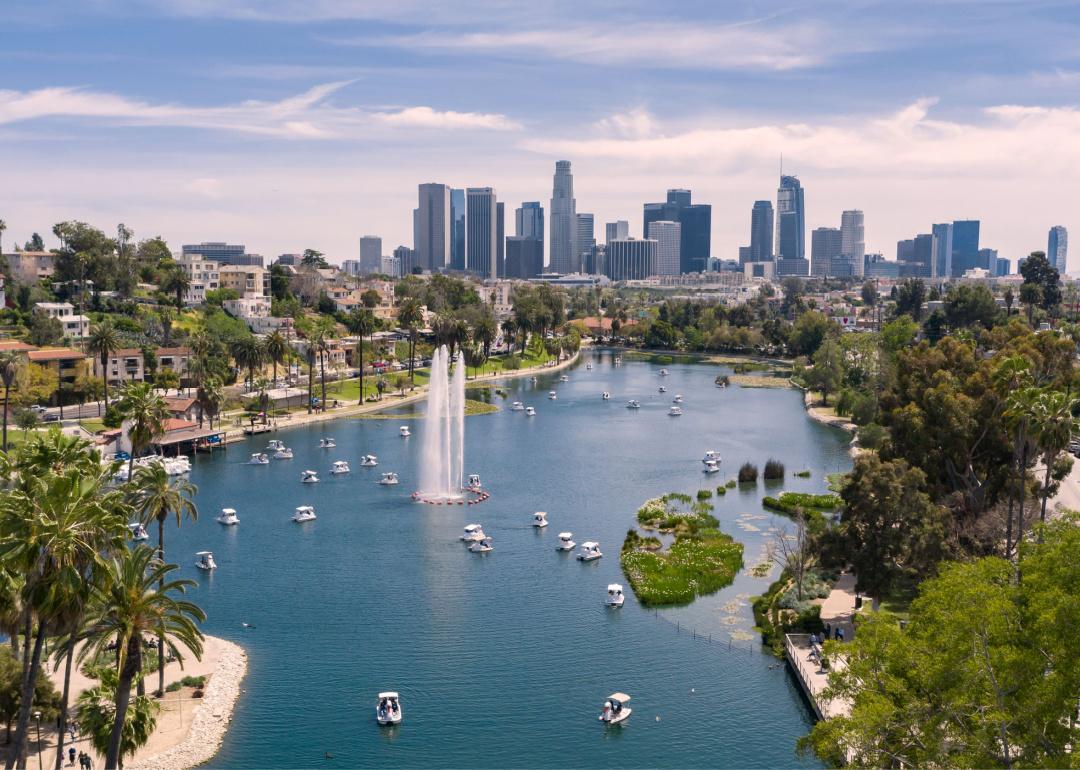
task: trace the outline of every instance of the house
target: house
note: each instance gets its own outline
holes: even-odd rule
[[[52,252],[18,251],[17,252],[3,255],[8,267],[8,276],[15,284],[33,285],[44,279],[51,279],[55,271],[55,256]]]
[[[261,266],[253,265],[221,265],[218,271],[220,288],[235,290],[240,298],[257,297],[265,298],[270,296],[270,272]]]
[[[82,362],[89,360],[85,353],[68,348],[42,348],[27,351],[27,358],[32,363],[42,365],[55,371],[57,375],[59,388],[70,391],[74,384],[82,368]],[[59,390],[50,397],[50,403],[56,402]]]
[[[83,339],[90,333],[90,319],[86,316],[75,313],[75,308],[71,303],[63,302],[39,302],[34,305],[33,311],[38,314],[59,320],[63,328],[63,334],[66,339]]]
[[[165,397],[164,399],[167,408],[172,418],[188,421],[196,421],[198,416],[197,403],[196,398],[184,397]]]
[[[184,305],[195,306],[205,303],[207,291],[220,289],[220,272],[218,263],[212,260],[204,259],[201,255],[185,253],[175,257],[176,261],[186,274],[189,280],[189,286],[183,297]]]
[[[146,368],[143,351],[138,348],[120,349],[107,360],[107,378],[110,383],[119,383],[131,381],[144,381],[146,377]],[[187,347],[173,347],[171,348],[157,348],[154,353],[158,370],[167,369],[177,373],[182,383],[186,380],[191,352]],[[102,378],[101,362],[100,358],[94,357],[94,375]]]

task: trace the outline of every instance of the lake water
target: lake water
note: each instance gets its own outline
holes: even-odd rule
[[[466,473],[479,473],[492,498],[477,506],[437,507],[413,503],[424,420],[411,420],[412,438],[398,437],[399,420],[349,419],[258,436],[193,464],[201,520],[166,532],[167,555],[200,584],[193,597],[208,613],[205,631],[242,643],[251,664],[230,730],[213,767],[794,767],[814,764],[794,756],[794,743],[813,723],[790,672],[759,650],[747,598],[764,590],[770,580],[741,573],[732,586],[687,607],[657,612],[640,608],[630,591],[621,611],[602,605],[608,582],[622,582],[618,550],[641,502],[669,491],[694,492],[730,479],[744,460],[780,459],[789,469],[783,487],[732,490],[714,502],[723,529],[745,543],[746,568],[760,561],[769,527],[785,524],[762,511],[760,497],[783,489],[824,492],[825,474],[850,468],[845,435],[806,418],[798,391],[714,387],[713,380],[723,367],[669,364],[670,376],[660,377],[660,366],[631,362],[615,367],[610,353],[586,352],[561,384],[558,373],[507,381],[500,412],[466,418]],[[401,692],[405,722],[394,730],[380,729],[373,719],[375,694],[388,688]],[[606,729],[595,719],[606,695],[619,689],[632,695],[633,716],[621,727]],[[554,550],[558,531],[598,542],[606,556],[587,565]],[[244,464],[273,435],[295,451],[295,459],[259,467]],[[490,555],[471,554],[458,539],[465,523],[481,522],[496,547]],[[220,568],[210,577],[194,568],[194,552],[212,549]],[[722,452],[723,472],[706,477],[700,459],[707,448]],[[315,505],[318,520],[298,526],[289,516],[299,504]],[[221,507],[236,507],[242,524],[228,529],[213,521]],[[547,510],[550,526],[537,532],[529,523],[534,510]],[[402,484],[387,488],[376,483],[381,471],[397,471]],[[352,474],[334,477],[327,471],[338,458],[350,461]],[[514,399],[537,407],[535,418],[507,409]],[[675,393],[684,394],[683,417],[666,415]],[[319,470],[321,484],[301,485],[301,470]],[[359,468],[359,456],[378,454],[379,468]],[[317,448],[323,435],[335,437],[337,449]],[[640,411],[624,408],[630,397],[642,401]],[[812,471],[809,480],[791,477],[801,468]]]

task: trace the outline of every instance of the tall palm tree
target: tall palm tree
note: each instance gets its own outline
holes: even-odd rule
[[[482,348],[485,359],[490,356],[491,348],[497,335],[498,329],[494,318],[488,310],[479,316],[474,325],[472,332],[472,337]]]
[[[264,351],[257,338],[252,333],[235,339],[230,346],[230,352],[238,369],[247,369],[248,374],[247,381],[249,390],[254,381],[255,375],[255,369],[261,366],[264,360]]]
[[[158,526],[158,558],[164,563],[165,555],[164,524],[171,514],[175,516],[178,529],[185,518],[197,522],[198,510],[194,500],[198,488],[185,479],[172,479],[162,464],[156,463],[149,466],[140,468],[133,479],[133,506],[144,525],[156,521]],[[164,636],[158,635],[159,692],[164,694]],[[163,583],[159,583],[159,590],[163,590]]]
[[[6,452],[8,447],[7,439],[10,396],[10,389],[17,379],[25,362],[23,354],[13,350],[0,351],[0,380],[3,384],[4,392],[3,425],[2,449]]]
[[[409,297],[399,306],[398,322],[401,327],[408,330],[410,354],[409,359],[409,371],[410,381],[414,383],[414,369],[415,349],[419,330],[424,321],[423,308],[418,299],[414,297]]]
[[[116,692],[115,719],[105,758],[105,770],[113,770],[118,767],[123,729],[131,696],[132,684],[142,667],[143,633],[164,637],[166,647],[171,655],[181,658],[180,645],[201,659],[203,647],[203,635],[198,626],[207,616],[195,603],[174,597],[196,584],[190,579],[172,579],[168,576],[178,566],[159,562],[151,548],[142,545],[122,550],[108,563],[104,578],[94,591],[94,604],[98,608],[87,631],[88,641],[80,653],[80,662],[88,656],[98,657],[114,641],[117,646],[117,668],[119,675]]]
[[[325,411],[327,407],[326,393],[325,365],[330,349],[330,332],[325,326],[319,325],[314,330],[309,342],[318,359],[320,368],[321,394],[321,401],[322,409]]]
[[[106,488],[115,466],[101,467],[97,453],[88,451],[87,442],[78,442],[85,457],[97,464],[97,468],[89,467],[89,461],[81,461],[56,472],[26,462],[19,472],[18,486],[0,498],[0,553],[26,577],[22,598],[28,620],[30,611],[38,618],[32,653],[26,654],[15,737],[5,766],[10,769],[25,754],[33,694],[40,673],[44,640],[52,632],[66,633],[76,626],[88,599],[87,586],[94,582],[93,573],[100,570],[104,554],[122,548],[126,531],[126,508],[118,492]],[[27,643],[29,647],[31,624],[26,621]]]
[[[364,369],[363,352],[364,336],[373,334],[377,326],[377,322],[374,315],[370,309],[364,308],[353,310],[346,320],[346,326],[350,333],[358,335],[359,341],[356,347],[359,376],[359,403],[364,404]]]
[[[450,341],[451,356],[453,356],[455,348],[464,349],[472,340],[472,331],[467,321],[461,318],[455,318],[452,325]]]
[[[273,379],[276,387],[278,365],[284,362],[290,351],[288,342],[279,330],[274,330],[271,334],[267,336],[264,342],[264,351],[266,359],[272,363],[273,367]]]
[[[102,377],[104,389],[104,399],[107,407],[109,402],[108,389],[108,360],[121,349],[121,339],[119,333],[111,321],[106,320],[92,328],[87,344],[88,352],[98,355],[102,370]]]
[[[7,228],[6,220],[0,219],[0,254],[3,254],[2,247],[2,237]]]
[[[514,318],[510,317],[505,319],[500,326],[506,345],[506,353],[510,354],[515,338],[517,329],[517,325]]]
[[[166,292],[171,292],[175,294],[177,308],[183,310],[183,296],[191,287],[191,279],[187,272],[179,265],[173,265],[167,271],[161,284],[161,289]]]
[[[213,428],[214,417],[218,414],[224,401],[224,391],[220,380],[216,377],[209,377],[200,386],[197,392],[197,401],[199,406],[200,428],[202,427],[202,420],[204,415],[208,416],[210,427]]]
[[[1074,410],[1077,406],[1077,400],[1060,391],[1044,391],[1036,402],[1032,427],[1036,443],[1042,451],[1045,473],[1041,494],[1041,502],[1040,521],[1045,523],[1047,502],[1051,492],[1051,476],[1053,468],[1061,454],[1068,446],[1078,428],[1078,422],[1074,415]]]
[[[128,478],[132,478],[134,458],[151,445],[153,441],[164,433],[164,423],[169,417],[169,412],[165,401],[154,389],[151,383],[141,382],[133,382],[126,385],[117,406],[124,420],[130,422],[128,437],[132,445],[128,468]]]
[[[1018,511],[1016,521],[1015,538],[1007,538],[1007,549],[1012,545],[1018,545],[1024,537],[1025,495],[1027,484],[1027,474],[1031,445],[1030,436],[1031,426],[1036,413],[1042,392],[1037,386],[1024,387],[1009,394],[1003,416],[1007,424],[1015,428],[1017,432],[1018,457],[1017,472],[1017,483],[1019,490]],[[1019,556],[1019,548],[1015,548],[1015,554]]]
[[[308,371],[307,406],[308,415],[312,413],[313,405],[312,406],[313,395],[314,373],[316,357],[316,349],[309,338],[306,353]]]

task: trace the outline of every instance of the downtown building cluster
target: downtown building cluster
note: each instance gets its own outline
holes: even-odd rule
[[[643,203],[641,238],[631,237],[628,219],[605,223],[601,241],[593,213],[578,211],[571,162],[559,159],[556,164],[547,211],[541,201],[523,201],[508,222],[507,208],[491,187],[456,188],[442,183],[420,183],[413,218],[413,246],[400,246],[389,256],[383,255],[381,238],[365,235],[360,242],[360,260],[346,260],[344,270],[353,275],[380,273],[399,276],[415,272],[458,272],[484,280],[548,278],[582,275],[603,276],[613,281],[640,280],[727,270],[765,279],[788,276],[954,279],[970,275],[1000,276],[1011,273],[1011,261],[980,245],[980,220],[968,219],[931,225],[930,231],[897,242],[895,259],[867,251],[864,212],[858,208],[841,211],[839,226],[815,227],[807,239],[806,192],[798,176],[781,173],[775,200],[755,200],[750,213],[749,245],[738,248],[737,260],[712,254],[712,205],[693,202],[691,189],[668,189],[665,201]],[[1050,229],[1047,251],[1050,262],[1065,274],[1068,235],[1061,225]]]

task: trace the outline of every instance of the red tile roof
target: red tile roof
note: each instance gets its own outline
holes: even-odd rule
[[[164,421],[163,426],[166,433],[179,430],[183,430],[194,429],[198,427],[197,423],[191,421],[175,418],[171,418]]]
[[[67,348],[57,348],[53,349],[46,349],[32,350],[27,353],[28,359],[33,362],[40,362],[64,360],[80,360],[88,357],[83,352]]]
[[[35,346],[26,343],[20,340],[10,339],[0,339],[0,350],[10,350],[25,351],[36,350]]]

